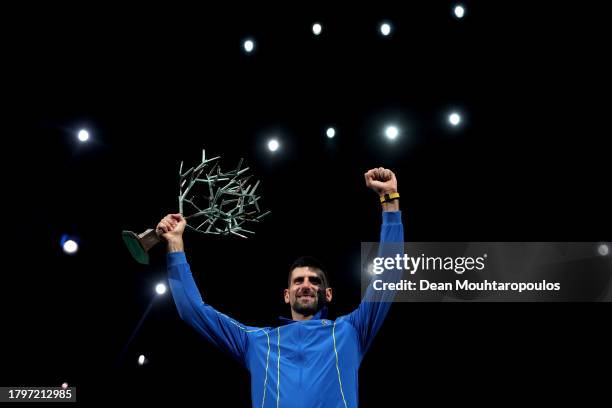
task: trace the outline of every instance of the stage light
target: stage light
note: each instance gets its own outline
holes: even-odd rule
[[[366,271],[367,275],[372,276],[376,276],[376,274],[374,272],[374,263],[372,262],[368,262],[366,269]]]
[[[250,53],[254,50],[255,44],[253,40],[249,39],[247,40],[245,40],[243,44],[243,47],[246,53]]]
[[[598,250],[599,255],[604,256],[608,255],[609,253],[609,249],[608,245],[604,244],[600,244],[602,245],[599,245]]]
[[[138,358],[138,364],[142,366],[146,361],[145,357],[144,355],[140,355]]]
[[[453,11],[456,18],[460,19],[464,17],[465,13],[465,8],[461,5],[459,4],[455,6]]]
[[[450,114],[448,118],[449,122],[452,126],[457,126],[459,125],[461,121],[461,117],[458,113],[454,112]]]
[[[322,28],[321,24],[317,23],[316,23],[312,25],[312,30],[315,36],[316,34],[317,36],[321,34]]]
[[[272,152],[274,152],[278,150],[280,146],[279,142],[275,139],[272,139],[268,141],[268,149]]]
[[[380,31],[383,36],[388,36],[391,32],[391,25],[388,23],[382,23],[380,26]]]
[[[77,242],[71,239],[67,239],[62,245],[63,251],[67,254],[71,255],[76,253],[78,250],[78,246]]]
[[[69,386],[67,382],[63,382],[65,383],[62,383],[61,388],[63,389],[67,389]]]
[[[158,295],[163,295],[166,291],[167,289],[165,284],[161,283],[160,283],[156,285],[155,289]]]
[[[388,139],[392,140],[396,139],[399,134],[399,131],[397,127],[395,126],[387,126],[387,128],[385,130],[385,135]]]
[[[78,137],[79,141],[84,142],[86,142],[89,138],[89,133],[87,130],[83,129],[78,132]]]
[[[335,136],[336,132],[334,128],[333,127],[329,127],[326,131],[326,134],[328,138],[333,138]]]

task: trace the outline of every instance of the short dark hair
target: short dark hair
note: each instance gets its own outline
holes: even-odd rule
[[[321,280],[323,288],[328,288],[330,283],[324,268],[323,264],[315,258],[311,256],[301,256],[293,262],[290,268],[288,278],[288,285],[291,286],[291,281],[292,273],[295,268],[303,267],[307,267],[315,271]]]

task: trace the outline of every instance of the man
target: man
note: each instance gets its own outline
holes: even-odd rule
[[[332,293],[325,271],[311,258],[301,258],[291,267],[288,287],[284,293],[284,301],[291,306],[291,319],[282,319],[281,325],[275,328],[246,326],[221,313],[204,303],[194,281],[185,256],[182,235],[187,221],[179,214],[170,214],[161,220],[157,227],[158,234],[166,240],[168,245],[167,257],[170,288],[180,316],[213,344],[226,351],[250,370],[252,407],[356,407],[358,403],[358,370],[360,363],[388,312],[390,299],[368,290],[359,307],[353,313],[328,321],[326,304],[332,301]],[[380,196],[382,211],[381,243],[403,243],[403,230],[397,190],[397,181],[393,172],[385,168],[370,169],[364,174],[366,185]]]

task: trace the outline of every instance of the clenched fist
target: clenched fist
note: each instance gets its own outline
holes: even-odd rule
[[[394,173],[390,170],[380,167],[367,171],[364,175],[367,188],[368,187],[375,191],[379,196],[381,195],[395,193],[397,192],[397,181]]]
[[[180,240],[182,240],[182,235],[185,229],[186,221],[184,217],[179,213],[177,214],[169,214],[162,219],[157,225],[156,230],[157,235],[169,242]]]

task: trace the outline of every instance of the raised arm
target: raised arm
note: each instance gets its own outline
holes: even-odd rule
[[[185,255],[182,236],[186,223],[181,214],[169,214],[160,221],[156,230],[159,236],[166,240],[168,248],[167,261],[170,288],[180,317],[193,327],[209,341],[216,346],[227,352],[233,357],[244,364],[248,340],[246,327],[204,303],[194,280]]]
[[[398,194],[396,175],[390,170],[382,168],[370,170],[364,174],[366,185],[377,193],[385,202],[381,202],[382,212],[382,222],[380,238],[379,256],[392,257],[403,252],[403,243],[404,239],[399,198],[392,199]],[[389,291],[375,291],[370,284],[358,308],[347,316],[348,320],[355,328],[359,336],[362,356],[366,352],[382,324],[389,310],[393,297],[393,293]],[[381,277],[386,281],[398,280],[401,276],[401,271],[387,271]]]

